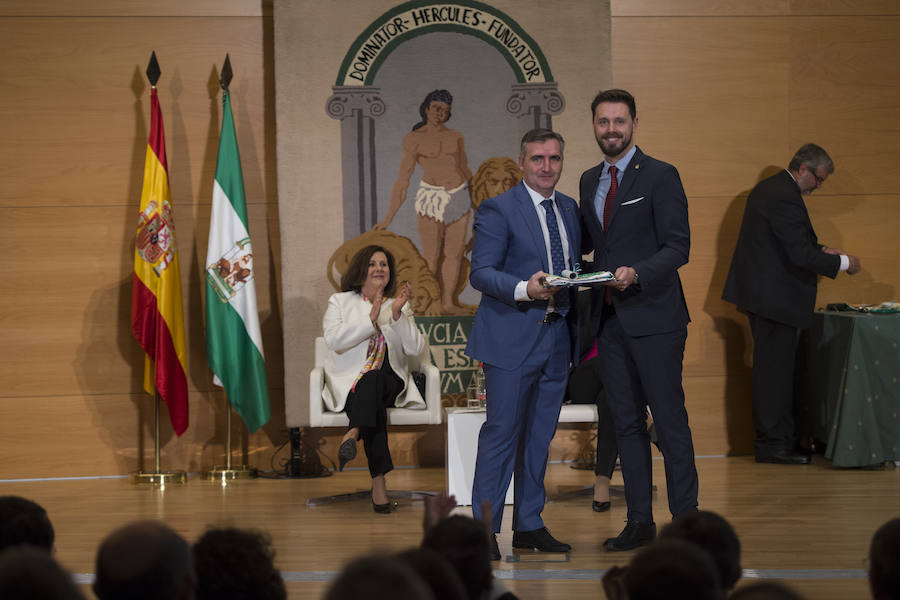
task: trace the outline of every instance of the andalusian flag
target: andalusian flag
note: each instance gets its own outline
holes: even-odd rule
[[[254,261],[250,239],[242,173],[228,89],[223,91],[223,116],[213,196],[206,267],[206,313],[207,359],[215,376],[215,383],[224,387],[231,403],[252,433],[268,421],[270,412],[266,372],[258,314],[254,277]]]
[[[173,429],[179,436],[186,430],[189,420],[187,382],[187,355],[185,342],[180,274],[175,239],[175,232],[168,176],[162,116],[155,85],[151,89],[151,118],[149,143],[146,154],[139,220],[136,237],[132,305],[132,327],[134,334],[146,353],[145,362],[144,388],[150,395],[157,391],[167,404]]]

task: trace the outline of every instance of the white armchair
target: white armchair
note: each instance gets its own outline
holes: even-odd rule
[[[392,407],[387,409],[387,425],[407,425],[442,424],[442,413],[440,393],[440,374],[436,366],[432,364],[428,345],[418,357],[408,357],[410,372],[423,372],[425,376],[425,388],[424,399],[427,406],[423,409],[398,408]],[[314,427],[347,427],[350,421],[344,412],[333,412],[327,409],[322,398],[322,391],[324,387],[324,365],[328,350],[323,337],[317,337],[315,341],[315,365],[310,374],[310,392],[309,401],[310,415],[309,426]]]
[[[423,372],[425,376],[425,388],[424,399],[427,406],[423,409],[398,408],[392,407],[387,409],[387,425],[436,425],[442,423],[442,412],[440,392],[440,372],[431,361],[430,352],[427,345],[418,357],[408,357],[410,372]],[[327,410],[322,397],[322,391],[324,387],[324,365],[328,350],[323,337],[317,337],[315,341],[315,365],[310,374],[310,427],[347,427],[350,421],[345,413]],[[306,505],[311,507],[339,502],[370,499],[370,490],[361,491],[316,498],[307,498]],[[420,499],[429,492],[406,490],[392,490],[387,493],[392,501],[401,498]]]

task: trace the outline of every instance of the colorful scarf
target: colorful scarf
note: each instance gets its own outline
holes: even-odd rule
[[[366,361],[351,387],[351,391],[355,391],[356,384],[368,371],[380,369],[383,363],[386,349],[386,345],[384,337],[379,329],[369,339]],[[363,294],[363,298],[367,301],[369,300]]]

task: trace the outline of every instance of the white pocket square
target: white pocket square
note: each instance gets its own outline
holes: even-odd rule
[[[622,203],[621,206],[624,206],[636,203],[644,199],[644,197],[641,197],[625,202]]]

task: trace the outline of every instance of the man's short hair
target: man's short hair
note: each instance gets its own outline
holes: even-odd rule
[[[350,598],[365,598],[369,600],[392,600],[401,598],[405,600],[434,600],[434,596],[428,586],[414,570],[400,559],[394,556],[375,555],[357,558],[346,565],[331,583],[323,596],[323,600],[342,600]]]
[[[430,588],[436,600],[467,600],[468,597],[461,578],[452,565],[437,552],[427,547],[410,548],[396,556],[414,570]]]
[[[0,550],[10,547],[25,544],[31,545],[52,552],[55,538],[55,532],[45,509],[38,504],[28,499],[17,496],[0,496]]]
[[[882,525],[875,533],[871,541],[869,552],[869,579],[873,597],[877,600],[889,599],[894,600],[900,600],[900,518],[896,518]]]
[[[741,586],[737,589],[729,596],[729,600],[803,600],[803,597],[785,584],[775,581],[761,581]]]
[[[526,156],[527,144],[537,142],[543,142],[554,138],[559,143],[561,152],[564,150],[565,142],[561,134],[545,128],[535,128],[525,133],[521,139],[520,150],[520,157]]]
[[[96,560],[96,578],[92,589],[99,600],[162,600],[176,597],[188,585],[193,586],[194,572],[190,545],[183,538],[168,526],[158,521],[136,521],[114,531],[104,539],[98,550]]]
[[[197,580],[196,596],[198,600],[224,600],[248,598],[263,600],[283,600],[287,597],[285,585],[281,574],[274,564],[275,552],[269,535],[264,532],[227,527],[208,529],[193,545],[194,563]]]
[[[454,515],[440,521],[426,533],[421,546],[434,550],[452,565],[462,580],[469,598],[480,598],[483,591],[491,587],[492,575],[490,560],[490,543],[487,531],[483,523],[470,517],[459,515]]]
[[[690,598],[694,600],[720,600],[722,593],[714,563],[706,551],[689,542],[671,539],[656,541],[637,554],[626,570],[623,580],[629,600],[667,600],[673,598]]]
[[[825,165],[829,174],[834,173],[834,165],[832,160],[826,151],[821,147],[813,143],[807,143],[800,147],[794,155],[789,164],[788,169],[791,171],[798,171],[801,165],[805,165],[809,170],[814,170],[820,166]]]
[[[69,573],[63,569],[45,549],[29,545],[17,545],[0,552],[0,598],[52,598],[58,600],[83,600],[83,596],[77,587]]]
[[[714,562],[720,575],[720,582],[725,590],[732,589],[740,577],[742,572],[740,560],[741,554],[740,542],[732,526],[722,516],[710,511],[693,511],[680,514],[660,531],[660,539],[678,539],[690,542],[707,551]]]
[[[636,105],[634,97],[628,91],[620,89],[601,90],[595,97],[591,104],[591,118],[593,119],[596,109],[598,105],[605,102],[616,103],[623,103],[627,105],[633,121],[636,117]]]

